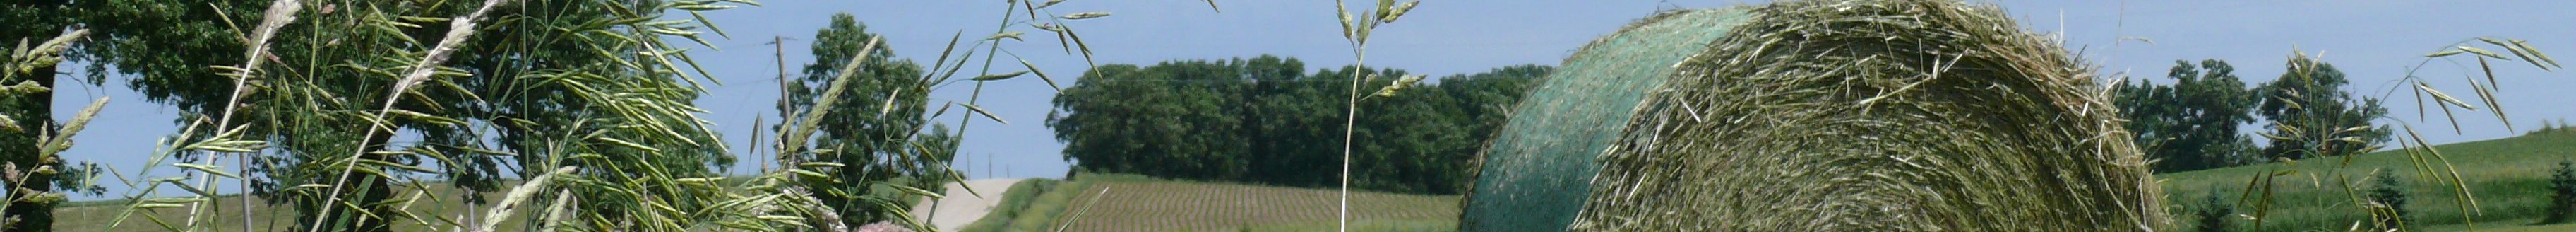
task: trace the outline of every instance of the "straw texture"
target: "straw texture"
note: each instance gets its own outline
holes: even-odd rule
[[[1702,53],[1678,64],[1677,74],[1643,100],[1623,136],[1604,152],[1589,201],[1571,228],[1580,231],[2144,231],[2161,229],[2166,223],[2144,161],[2121,126],[2104,90],[2094,82],[2093,66],[2076,59],[2049,37],[2024,31],[1996,6],[1948,1],[1896,0],[1787,1],[1753,9],[1750,21],[1731,30]]]

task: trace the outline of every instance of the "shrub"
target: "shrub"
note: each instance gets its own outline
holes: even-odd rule
[[[2374,223],[2383,228],[2397,228],[2402,227],[2407,212],[2405,206],[2408,197],[2404,191],[2404,187],[2394,171],[2382,171],[2374,173],[2372,179],[2377,180],[2373,188],[2367,192],[2367,196],[2376,208],[2372,210],[2370,215]]]
[[[2562,161],[2554,171],[2549,183],[2552,200],[2545,210],[2547,216],[2541,223],[2558,223],[2568,221],[2571,216],[2576,216],[2576,161]]]
[[[2205,197],[2199,209],[2191,212],[2199,218],[2194,223],[2195,231],[2208,232],[2216,232],[2229,231],[2232,227],[2232,221],[2228,220],[2235,213],[2232,205],[2221,197],[2221,193],[2213,191]]]

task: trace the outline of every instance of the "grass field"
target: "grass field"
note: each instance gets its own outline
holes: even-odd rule
[[[1051,231],[1061,224],[1068,231],[1310,231],[1334,229],[1334,190],[1165,180],[1121,174],[1085,174],[1075,181],[1033,179],[1016,184],[1004,192],[1003,202],[984,218],[959,231]],[[2337,170],[2345,158],[2335,157],[2158,175],[2179,223],[2197,219],[2180,210],[2209,194],[2221,194],[2232,202],[2253,176],[2269,172],[2295,169],[2294,175],[2282,178],[2274,191],[2277,198],[2261,231],[2341,230],[2366,217],[2347,199],[2343,187],[2332,184],[2337,175],[2354,178],[2354,192],[2369,189],[2361,177],[2375,169],[2400,171],[2412,197],[2408,206],[2416,229],[2427,231],[2468,231],[2454,193],[2443,184],[2414,174],[2413,163],[2402,151],[2392,150],[2350,157],[2350,166]],[[2558,132],[2437,146],[2469,185],[2483,214],[2468,214],[2476,223],[2476,231],[2576,231],[2576,223],[2534,225],[2548,196],[2546,177],[2559,161],[2576,160],[2576,132]],[[1355,231],[1453,231],[1460,201],[1457,196],[1354,193]],[[113,229],[105,229],[126,204],[120,201],[69,202],[58,211],[57,231],[162,231],[142,213]],[[409,209],[420,215],[454,218],[461,204],[450,202],[419,202]],[[269,208],[255,201],[254,219],[282,223],[296,218],[293,211]],[[184,209],[167,209],[151,214],[165,220],[178,220]],[[218,225],[220,231],[240,230],[236,213]],[[238,210],[240,200],[226,196],[217,205],[227,211]],[[402,231],[425,231],[415,223],[398,223]],[[2238,204],[2238,213],[2254,214],[2252,205]],[[2252,222],[2237,218],[2239,229],[2250,229]],[[517,228],[512,220],[501,228]],[[454,191],[439,186],[432,191]],[[281,228],[255,228],[265,232]]]
[[[1061,225],[1065,231],[1303,231],[1330,230],[1335,227],[1337,192],[1329,189],[1292,188],[1237,184],[1160,180],[1142,176],[1109,174],[1085,174],[1070,182],[1027,181],[1011,189],[993,213],[960,231],[1052,231]],[[1352,194],[1353,231],[1453,231],[1460,199],[1456,196],[1356,192]]]
[[[75,201],[62,205],[56,212],[57,222],[53,225],[56,231],[102,231],[127,232],[169,231],[154,221],[159,219],[180,227],[187,214],[187,208],[171,208],[148,212],[140,211],[112,228],[108,227],[124,210],[129,202],[122,200]],[[287,205],[278,205],[274,207],[263,201],[253,200],[251,210],[254,214],[249,218],[260,223],[250,231],[288,231],[299,216]],[[431,224],[448,225],[438,220],[456,220],[466,207],[460,199],[424,199],[408,205],[405,209]],[[217,231],[242,231],[242,218],[239,213],[242,201],[237,195],[218,198],[216,208],[226,213],[209,215],[221,215],[213,228]],[[447,231],[454,228],[426,228],[422,222],[409,219],[401,219],[394,225],[397,231]],[[464,196],[444,183],[433,183],[428,185],[435,193],[422,196]],[[521,220],[510,220],[497,227],[507,230],[520,228]],[[500,193],[486,193],[485,196],[497,201]],[[418,191],[406,191],[397,197],[407,197]]]
[[[2260,231],[2299,231],[2313,229],[2342,230],[2367,217],[2353,202],[2336,177],[2350,178],[2352,195],[2368,190],[2370,181],[2361,180],[2374,170],[2397,171],[2407,189],[2410,224],[2427,231],[2461,231],[2470,228],[2465,223],[2475,221],[2478,231],[2576,231],[2576,224],[2534,225],[2549,199],[2547,177],[2560,161],[2576,160],[2576,132],[2561,131],[2500,139],[2439,145],[2435,146],[2456,170],[2474,196],[2477,208],[2466,212],[2454,201],[2460,197],[2446,182],[2419,175],[2412,159],[2402,150],[2388,150],[2350,157],[2311,158],[2294,163],[2276,163],[2157,175],[2167,196],[2168,209],[2174,210],[2177,222],[2189,222],[2198,218],[2183,211],[2185,204],[2197,204],[2209,194],[2218,194],[2233,204],[2253,177],[2275,171],[2294,170],[2293,175],[2280,178],[2274,190],[2275,201]],[[2238,214],[2253,214],[2256,210],[2250,202],[2236,205]],[[2251,220],[2236,220],[2240,229],[2253,227]],[[2440,161],[2428,154],[2424,159]],[[2349,166],[2338,169],[2345,161]]]

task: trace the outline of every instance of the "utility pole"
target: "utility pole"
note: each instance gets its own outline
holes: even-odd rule
[[[772,40],[764,45],[773,45],[774,50],[773,57],[777,72],[776,80],[780,87],[779,92],[781,97],[777,101],[776,106],[780,111],[781,123],[779,127],[782,131],[778,133],[782,138],[774,142],[779,143],[773,152],[781,170],[791,167],[794,163],[790,153],[793,149],[784,147],[785,136],[789,134],[784,131],[786,125],[791,125],[794,121],[792,117],[797,113],[789,102],[792,96],[790,93],[793,82],[786,80],[787,74],[784,69],[783,56],[783,46],[785,41],[793,40],[780,36],[774,36]],[[767,165],[763,164],[765,170]]]

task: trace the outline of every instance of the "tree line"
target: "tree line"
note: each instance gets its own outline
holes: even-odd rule
[[[0,155],[2,183],[12,187],[0,225],[6,231],[51,231],[54,207],[71,193],[102,195],[96,165],[68,165],[36,138],[79,128],[55,121],[52,90],[74,85],[107,86],[111,75],[143,95],[143,101],[178,108],[174,122],[187,128],[150,156],[154,165],[166,158],[193,172],[187,177],[126,182],[138,189],[119,197],[144,205],[126,208],[170,210],[165,202],[212,203],[220,192],[195,190],[220,176],[239,179],[246,195],[281,209],[293,224],[265,230],[324,231],[390,231],[398,224],[439,220],[458,225],[484,224],[480,208],[473,217],[405,214],[408,201],[464,202],[469,205],[524,201],[485,194],[401,195],[436,184],[478,194],[517,189],[543,191],[554,209],[579,209],[579,214],[545,215],[548,227],[668,230],[720,221],[738,229],[900,221],[914,194],[957,179],[948,166],[959,138],[944,126],[924,124],[930,70],[910,61],[899,61],[848,14],[834,15],[813,41],[814,60],[796,77],[783,77],[780,115],[812,126],[772,128],[778,138],[812,142],[763,144],[783,155],[774,173],[728,181],[724,169],[737,161],[691,101],[707,93],[700,81],[714,81],[680,46],[703,45],[714,23],[667,16],[736,7],[731,1],[615,2],[540,0],[467,4],[332,1],[40,0],[0,2],[0,38],[20,47],[0,52],[0,74]],[[248,211],[189,207],[184,230],[211,229],[213,215],[248,215]],[[26,48],[69,32],[86,33],[61,42],[61,58],[29,53]],[[793,224],[753,215],[793,214],[827,223]],[[151,188],[188,187],[196,198],[165,197]],[[87,76],[69,76],[57,62],[66,60],[85,63]],[[864,68],[844,69],[864,51]],[[847,93],[826,96],[824,89],[845,89]],[[396,135],[412,135],[415,141],[395,141]],[[558,187],[536,187],[549,179]]]
[[[1306,72],[1302,60],[1264,55],[1248,59],[1168,61],[1148,66],[1120,64],[1100,65],[1052,100],[1055,110],[1046,121],[1058,140],[1066,143],[1063,155],[1080,172],[1131,173],[1178,179],[1242,182],[1301,187],[1333,186],[1340,179],[1345,122],[1356,128],[1351,143],[1351,181],[1354,188],[1407,193],[1457,194],[1472,181],[1474,159],[1524,93],[1553,68],[1539,65],[1506,66],[1481,73],[1450,75],[1395,95],[1362,94],[1356,119],[1345,118],[1351,94],[1350,78],[1354,72],[1368,76],[1360,90],[1376,90],[1409,73],[1400,69],[1347,66]]]
[[[1056,97],[1048,123],[1078,171],[1141,174],[1169,178],[1244,182],[1303,187],[1331,186],[1339,175],[1342,118],[1351,71],[1382,77],[1406,76],[1404,70],[1349,67],[1306,72],[1298,59],[1263,56],[1247,59],[1170,61],[1147,66],[1119,64],[1101,65]],[[2295,59],[2284,64],[2294,68],[2271,81],[2249,85],[2223,60],[2177,61],[2161,83],[2133,79],[2113,86],[2114,98],[2138,144],[2160,173],[2208,169],[2291,159],[2367,153],[2368,145],[2388,140],[2390,131],[2371,122],[2388,114],[2378,99],[2351,96],[2346,76],[2331,64],[2310,59]],[[1425,91],[1382,98],[1367,96],[1358,105],[1361,115],[1354,122],[1353,181],[1356,188],[1401,192],[1447,194],[1460,192],[1472,177],[1473,160],[1521,96],[1552,68],[1544,66],[1524,65],[1445,77]],[[1383,87],[1390,77],[1364,82],[1363,91]],[[2339,128],[2331,133],[2302,133],[2301,128]]]
[[[2343,88],[2350,83],[2332,64],[2302,57],[2292,59],[2285,64],[2289,69],[2277,79],[2250,86],[2235,74],[2235,67],[2222,60],[2206,60],[2196,63],[2177,59],[2162,84],[2141,80],[2127,80],[2113,87],[2114,101],[2127,121],[2124,125],[2135,137],[2135,141],[2147,157],[2155,160],[2153,168],[2158,173],[2198,170],[2267,162],[2274,160],[2349,155],[2371,152],[2369,145],[2389,140],[2391,130],[2371,122],[2388,114],[2378,99],[2354,96]],[[2267,123],[2253,126],[2258,118]]]

